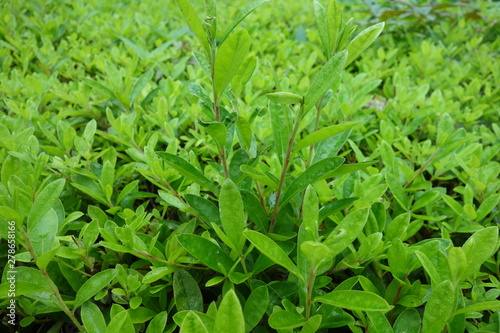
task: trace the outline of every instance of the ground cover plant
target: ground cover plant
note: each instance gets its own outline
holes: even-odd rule
[[[386,1],[357,4],[331,1],[289,3],[263,0],[226,2],[177,0],[172,2],[20,1],[1,4],[0,45],[0,246],[2,331],[19,332],[430,332],[499,332],[500,326],[498,238],[500,118],[498,7],[496,3],[429,5],[440,14],[428,20],[405,14],[417,12],[427,4],[398,4],[408,11],[383,18]],[[405,25],[390,20],[396,17],[405,19]],[[466,8],[457,14],[448,8]]]

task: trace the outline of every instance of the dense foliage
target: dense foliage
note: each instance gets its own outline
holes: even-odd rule
[[[475,3],[363,1],[219,1],[54,1],[20,0],[0,3],[0,265],[2,269],[0,308],[4,316],[1,331],[40,332],[196,332],[380,332],[500,332],[500,265],[498,232],[500,193],[500,119],[499,4],[488,0]]]

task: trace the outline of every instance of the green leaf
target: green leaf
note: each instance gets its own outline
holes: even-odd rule
[[[363,52],[375,39],[379,36],[383,29],[385,24],[383,21],[365,29],[358,34],[347,46],[348,56],[347,60],[345,64],[347,66]]]
[[[495,195],[488,196],[481,204],[477,210],[476,221],[480,221],[484,219],[488,214],[494,210],[494,209],[498,204],[500,200],[500,194],[493,194]]]
[[[325,175],[325,179],[327,178],[331,178],[338,177],[342,175],[352,173],[356,171],[361,170],[366,168],[374,163],[373,161],[369,161],[371,162],[366,162],[350,164],[343,164],[334,170],[330,172]]]
[[[130,94],[130,102],[133,103],[142,91],[146,86],[149,81],[151,81],[154,71],[151,69],[141,75],[137,81],[134,85]]]
[[[217,122],[203,123],[202,121],[198,121],[198,122],[207,132],[212,138],[216,144],[219,150],[223,148],[226,141],[227,134],[227,130],[226,126],[222,123],[221,122]]]
[[[168,316],[166,311],[161,311],[163,312],[160,312],[153,318],[149,324],[145,333],[152,333],[163,332],[165,328]]]
[[[322,207],[319,212],[318,221],[322,221],[327,217],[333,214],[338,211],[339,211],[349,206],[358,199],[357,197],[353,197],[351,198],[347,198],[338,200],[334,202],[328,204]]]
[[[221,39],[221,43],[222,43],[226,40],[229,35],[244,18],[257,8],[270,0],[259,0],[252,3],[246,7],[240,12],[238,14],[231,24],[228,27],[223,35]]]
[[[55,210],[51,208],[46,213],[46,214],[40,217],[35,221],[32,222],[28,231],[28,235],[30,242],[37,257],[40,257],[46,253],[53,249],[54,244],[58,230],[58,218]]]
[[[177,235],[177,239],[182,246],[195,257],[212,269],[221,273],[226,274],[230,271],[233,265],[233,262],[227,254],[218,246],[207,239],[200,236],[188,234]]]
[[[142,282],[144,284],[148,284],[156,281],[164,277],[164,276],[172,274],[174,272],[174,268],[170,266],[166,266],[168,267],[154,267],[143,277]]]
[[[336,290],[321,296],[316,297],[315,301],[351,310],[368,311],[389,311],[392,307],[388,304],[386,300],[376,294],[367,291],[351,290]]]
[[[206,56],[209,57],[211,56],[210,47],[204,27],[202,23],[194,9],[188,0],[175,0],[181,11],[188,25],[203,46]]]
[[[323,46],[323,50],[326,57],[329,58],[331,47],[330,42],[328,25],[327,16],[327,12],[325,8],[318,1],[314,1],[314,9],[316,20],[316,26]]]
[[[238,118],[236,122],[236,126],[239,139],[240,142],[242,146],[245,150],[249,150],[251,146],[253,133],[249,122],[246,118],[241,115],[238,115]]]
[[[333,54],[337,52],[337,47],[339,36],[342,26],[342,12],[340,6],[336,0],[330,0],[327,7],[328,34],[330,43],[330,48],[329,52]]]
[[[379,311],[368,311],[367,314],[369,318],[372,325],[369,327],[373,327],[376,332],[390,333],[394,332],[385,314]]]
[[[203,311],[203,300],[200,288],[199,288],[198,284],[194,279],[187,271],[181,269],[175,271],[173,275],[173,287],[175,303],[178,311],[186,310]]]
[[[304,241],[300,246],[301,250],[314,269],[316,269],[320,264],[324,262],[332,259],[332,252],[329,247],[321,243],[312,241]]]
[[[200,318],[192,311],[189,311],[182,322],[181,326],[180,333],[208,333],[207,329]]]
[[[268,230],[269,224],[268,218],[264,209],[258,198],[251,192],[242,190],[241,193],[245,209],[249,216],[249,220],[255,223],[259,227],[254,228],[258,231],[257,229]]]
[[[244,307],[243,311],[245,320],[245,332],[249,332],[259,323],[266,311],[268,304],[268,290],[266,285],[263,285],[254,289],[246,301]]]
[[[344,158],[338,157],[331,157],[320,161],[312,165],[296,178],[288,187],[286,191],[281,199],[279,204],[282,207],[291,200],[293,196],[302,191],[310,184],[313,184],[318,181],[324,179],[326,175],[336,169],[344,162]]]
[[[433,290],[430,297],[426,305],[423,320],[422,333],[432,333],[441,332],[445,326],[454,309],[454,300],[455,290],[450,280],[440,282]]]
[[[297,142],[293,149],[294,152],[297,152],[302,149],[314,144],[322,141],[328,138],[348,130],[360,122],[350,122],[345,124],[334,125],[329,127],[323,128],[310,134]]]
[[[103,315],[101,310],[94,303],[90,302],[85,302],[82,306],[81,312],[81,316],[83,324],[87,332],[88,333],[101,333],[106,331],[106,323]]]
[[[498,236],[499,230],[497,226],[492,226],[475,232],[465,243],[462,247],[467,259],[467,269],[463,278],[467,278],[478,273],[482,264],[493,255],[493,253],[497,250]]]
[[[219,210],[216,205],[207,199],[202,197],[190,194],[185,194],[184,197],[186,201],[194,210],[202,220],[208,223],[213,222],[219,225],[221,224]]]
[[[306,113],[317,104],[320,99],[335,83],[340,77],[340,75],[345,66],[347,55],[347,51],[341,51],[333,57],[321,68],[312,81],[310,87],[306,93],[304,99],[304,113]]]
[[[36,224],[40,223],[41,218],[49,212],[49,211],[54,205],[58,199],[64,187],[65,183],[65,179],[60,179],[52,182],[45,186],[41,192],[37,196],[30,210],[27,223],[28,231]]]
[[[236,75],[241,64],[244,60],[248,52],[250,43],[250,36],[246,30],[241,30],[231,36],[221,44],[217,52],[214,67],[214,86],[217,96],[221,96],[223,92],[233,77]]]
[[[269,93],[266,95],[272,102],[284,104],[297,104],[301,102],[303,98],[302,96],[289,92],[275,92],[273,93]]]
[[[363,229],[366,222],[368,218],[369,212],[369,208],[365,208],[356,210],[350,213],[345,217],[342,220],[326,239],[325,238],[324,244],[330,248],[332,252],[331,256],[335,256],[340,253],[356,239]]]
[[[399,177],[398,170],[394,171],[389,165],[386,169],[385,176],[387,184],[390,190],[394,196],[396,200],[401,206],[404,210],[408,210],[408,198],[405,193],[403,186],[399,183],[398,179]]]
[[[399,315],[394,325],[394,333],[419,333],[421,326],[421,320],[418,310],[411,308],[413,309],[408,309]]]
[[[435,203],[441,196],[441,192],[437,190],[432,190],[425,192],[412,206],[412,211],[415,211],[432,203]]]
[[[305,231],[307,234],[307,240],[312,241],[319,241],[318,227],[319,229],[319,201],[316,193],[314,189],[311,185],[308,185],[304,195],[302,212],[303,218],[303,224]]]
[[[289,109],[277,103],[269,102],[269,112],[271,120],[272,131],[277,153],[281,163],[282,163],[286,155],[287,145],[291,135],[292,129],[292,123]]]
[[[231,179],[226,179],[223,184],[220,192],[220,196],[219,200],[220,204],[220,219],[225,232],[233,244],[241,254],[244,244],[244,238],[242,233],[245,227],[246,222],[246,218],[243,206],[243,202],[239,190]]]
[[[274,311],[270,316],[268,320],[269,326],[277,330],[282,330],[291,329],[305,325],[306,320],[304,317],[295,312],[279,309],[281,310]]]
[[[467,259],[465,253],[461,247],[454,247],[449,250],[448,255],[448,262],[450,269],[453,284],[456,286],[461,282],[461,278],[467,269]]]
[[[392,240],[398,238],[405,239],[406,231],[408,228],[410,221],[410,213],[405,213],[397,216],[386,226],[385,231],[385,235],[388,240]]]
[[[78,291],[76,296],[74,306],[76,308],[95,295],[104,288],[109,286],[111,282],[116,276],[118,273],[118,269],[110,269],[99,272],[86,281]]]
[[[237,296],[235,292],[231,289],[225,294],[217,312],[215,320],[214,332],[223,333],[245,333],[245,323],[242,308]]]
[[[134,332],[135,330],[132,322],[131,321],[129,314],[127,311],[123,310],[123,311],[117,313],[116,315],[112,316],[110,321],[107,327],[105,332],[108,333]]]
[[[279,265],[285,268],[290,272],[301,278],[301,274],[297,267],[283,250],[272,240],[268,237],[258,232],[250,230],[245,230],[243,233],[252,244],[262,253],[274,262]]]
[[[214,0],[204,0],[205,7],[207,19],[206,17],[205,22],[205,26],[207,30],[208,34],[208,37],[211,43],[212,43],[216,36],[217,26],[217,18],[218,20],[216,1]]]
[[[300,333],[316,333],[319,328],[321,324],[322,318],[322,316],[320,315],[314,315],[305,323]]]
[[[470,305],[466,306],[455,311],[452,315],[453,316],[472,312],[493,311],[500,311],[500,301],[486,301],[484,302],[480,302]]]
[[[198,170],[194,166],[183,159],[175,155],[169,153],[163,152],[158,152],[158,155],[164,159],[167,164],[176,170],[185,177],[190,180],[204,186],[212,192],[217,194],[218,190],[216,186],[209,180]]]
[[[415,253],[420,261],[425,270],[429,276],[431,280],[432,285],[435,286],[441,283],[441,278],[436,268],[426,254],[420,251],[415,251]]]

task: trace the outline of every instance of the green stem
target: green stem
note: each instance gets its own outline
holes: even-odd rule
[[[276,195],[276,200],[271,221],[270,224],[269,233],[272,233],[275,227],[276,219],[279,209],[280,199],[284,182],[288,169],[291,159],[293,144],[299,129],[304,110],[304,104],[302,103],[300,107],[300,111],[295,123],[290,139],[289,139],[286,153],[282,168],[280,179]]]
[[[212,88],[213,92],[214,105],[214,109],[215,119],[217,122],[221,122],[220,110],[219,99],[216,92],[215,87],[214,75],[215,75],[214,71],[215,55],[213,55],[213,59],[211,69]],[[225,152],[225,148],[222,146],[219,153],[221,158],[222,165],[224,170],[225,177],[229,179],[229,174],[226,156]]]
[[[45,269],[40,269],[42,274],[49,285],[51,289],[52,293],[56,298],[60,307],[70,319],[80,332],[86,332],[85,328],[83,327],[75,316],[73,312],[71,312],[62,298],[57,287],[53,281],[50,277]],[[26,233],[24,230],[21,230],[24,239],[28,249],[31,255],[35,262],[39,259],[38,258]]]
[[[315,277],[315,269],[311,268],[309,273],[309,277],[307,286],[306,305],[306,320],[309,320],[310,316],[311,308],[313,302],[312,301],[312,293],[314,285]]]

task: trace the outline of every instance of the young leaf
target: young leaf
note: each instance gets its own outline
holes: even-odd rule
[[[241,30],[231,36],[221,44],[217,52],[214,67],[214,86],[217,96],[221,96],[221,95],[231,80],[237,73],[238,69],[248,53],[250,42],[250,36],[246,30]]]
[[[314,144],[322,141],[328,138],[348,130],[360,122],[350,122],[345,124],[334,125],[329,127],[323,128],[310,134],[297,142],[293,149],[294,152],[297,152],[302,149]]]
[[[29,212],[27,224],[28,230],[38,223],[41,218],[52,208],[56,201],[59,197],[64,187],[65,183],[65,179],[60,179],[50,183],[44,187],[42,191],[38,194]]]
[[[304,97],[304,113],[306,113],[317,104],[320,99],[334,84],[340,77],[340,74],[344,68],[347,57],[347,51],[342,51],[330,59],[317,73]]]
[[[455,290],[450,280],[440,282],[433,290],[430,297],[426,305],[423,320],[422,333],[430,333],[441,332],[447,323],[448,318],[450,317],[454,309],[454,300]]]
[[[453,313],[453,316],[472,312],[491,311],[500,311],[500,301],[483,301],[485,302],[480,302],[470,305],[464,307],[457,310]]]
[[[225,125],[223,123],[219,122],[215,122],[206,123],[199,120],[198,121],[198,122],[207,132],[212,138],[216,144],[219,150],[223,148],[226,141],[227,135],[227,129]]]
[[[214,193],[218,193],[218,190],[216,186],[202,174],[202,173],[189,163],[183,159],[175,155],[169,153],[163,152],[158,152],[158,155],[164,159],[166,163],[176,170],[185,177],[207,188]]]
[[[246,212],[248,212],[249,220],[255,223],[257,227],[256,229],[268,230],[269,224],[268,218],[264,209],[256,196],[252,192],[242,190],[241,193],[244,205]]]
[[[181,326],[180,333],[208,333],[208,331],[202,321],[195,312],[191,311],[189,311],[182,322]]]
[[[31,223],[31,228],[28,229],[28,235],[30,242],[37,257],[40,257],[46,253],[53,249],[54,243],[55,242],[58,230],[58,218],[55,210],[51,208],[46,214],[40,217],[35,221]]]
[[[301,333],[316,333],[319,328],[321,324],[322,320],[322,316],[320,315],[314,315],[306,322],[300,332]]]
[[[415,253],[420,261],[425,270],[429,276],[431,280],[432,285],[435,286],[441,283],[441,278],[434,265],[431,260],[430,260],[426,254],[420,251],[415,251]]]
[[[229,35],[240,22],[253,11],[258,7],[267,2],[271,0],[259,0],[252,3],[243,9],[236,17],[226,30],[221,39],[221,43],[223,43]]]
[[[383,29],[385,24],[383,21],[372,26],[367,28],[362,31],[351,41],[347,47],[348,55],[347,60],[345,64],[347,66],[363,52],[375,39],[379,36]]]
[[[220,200],[220,213],[221,223],[228,237],[240,253],[244,245],[243,231],[246,223],[246,217],[244,212],[242,199],[238,189],[232,180],[226,179],[221,188],[219,202]]]
[[[318,198],[314,189],[311,185],[308,185],[305,192],[304,196],[302,212],[303,218],[303,224],[305,231],[308,235],[306,240],[313,241],[318,241],[319,239],[318,229],[319,225],[319,202]]]
[[[372,325],[370,326],[373,327],[376,331],[377,332],[392,333],[394,332],[385,314],[379,311],[368,311],[367,314],[369,318]]]
[[[118,269],[109,269],[100,272],[96,274],[86,281],[78,291],[76,297],[75,296],[74,308],[76,308],[95,295],[105,287],[110,285],[110,282],[115,278],[118,273]]]
[[[208,200],[202,197],[190,194],[185,194],[184,197],[186,201],[195,211],[202,220],[208,223],[213,222],[219,225],[221,224],[219,210],[215,204]]]
[[[316,20],[316,26],[322,43],[325,56],[329,59],[331,47],[330,42],[328,25],[327,16],[327,12],[325,8],[318,1],[314,1],[314,9]]]
[[[466,270],[467,268],[467,259],[465,253],[461,247],[454,247],[449,250],[448,257],[448,262],[450,269],[452,280],[455,286],[462,282],[461,278]]]
[[[394,333],[419,333],[421,326],[421,320],[420,315],[418,311],[412,308],[410,308],[401,313],[394,324]]]
[[[308,185],[325,178],[325,174],[326,175],[334,170],[340,166],[344,162],[344,158],[338,157],[331,157],[320,161],[312,165],[296,178],[289,186],[280,201],[280,206],[284,206],[294,196],[298,193],[304,190]]]
[[[330,49],[329,52],[334,55],[337,51],[337,46],[339,37],[338,37],[342,27],[342,12],[339,3],[335,0],[330,0],[327,7],[327,13],[328,33],[330,45]]]
[[[327,238],[324,242],[332,251],[332,256],[335,256],[340,253],[356,239],[363,229],[366,222],[368,218],[369,213],[369,209],[365,208],[356,210],[348,214],[337,226]]]
[[[202,45],[204,49],[205,53],[207,57],[211,57],[210,47],[205,30],[202,23],[194,9],[188,0],[175,0],[181,11],[189,27],[196,36]]]
[[[277,330],[284,330],[291,329],[305,325],[306,320],[304,317],[295,312],[280,309],[273,312],[270,316],[268,320],[269,326]]]
[[[292,124],[288,108],[276,103],[270,101],[268,107],[271,120],[272,131],[274,140],[276,147],[277,153],[281,163],[282,163],[285,156],[287,147],[288,141],[291,135],[291,130]]]
[[[284,104],[297,104],[301,102],[303,98],[299,95],[289,92],[276,92],[272,93],[269,93],[266,95],[272,102]]]
[[[306,241],[299,245],[302,251],[312,267],[315,269],[322,263],[332,259],[332,252],[329,247],[319,242],[310,241]]]
[[[205,8],[206,13],[207,17],[205,20],[205,27],[207,28],[208,36],[209,39],[211,44],[212,44],[216,36],[217,26],[217,21],[218,19],[217,14],[217,10],[216,1],[214,0],[204,0]]]
[[[203,300],[200,289],[197,282],[194,279],[187,271],[181,269],[174,272],[173,277],[173,287],[175,303],[178,311],[186,310],[203,311]]]
[[[100,333],[106,331],[106,323],[102,312],[94,303],[90,302],[85,302],[82,306],[81,313],[81,317],[87,333]]]
[[[274,262],[279,265],[285,268],[292,273],[301,278],[300,272],[297,267],[283,250],[272,240],[268,237],[258,232],[250,230],[245,230],[243,233],[252,244],[262,253]]]
[[[499,230],[497,226],[492,226],[475,232],[465,243],[462,247],[467,259],[467,268],[463,278],[469,278],[470,276],[478,273],[482,264],[489,258],[490,258],[497,249],[498,235]]]
[[[217,312],[215,320],[214,332],[223,333],[245,333],[245,323],[242,308],[237,296],[235,292],[231,289],[225,294]]]
[[[188,234],[177,235],[177,239],[182,246],[195,257],[212,269],[221,273],[226,274],[230,271],[233,264],[233,262],[227,254],[218,246],[207,239],[200,236]]]
[[[381,311],[386,312],[393,308],[388,304],[386,300],[376,294],[370,292],[355,290],[336,290],[321,296],[316,297],[315,301],[351,310],[368,311]]]
[[[262,285],[262,286],[255,288],[250,295],[245,303],[243,311],[245,320],[245,333],[251,332],[251,331],[260,321],[265,313],[268,305],[268,290],[266,285]]]

